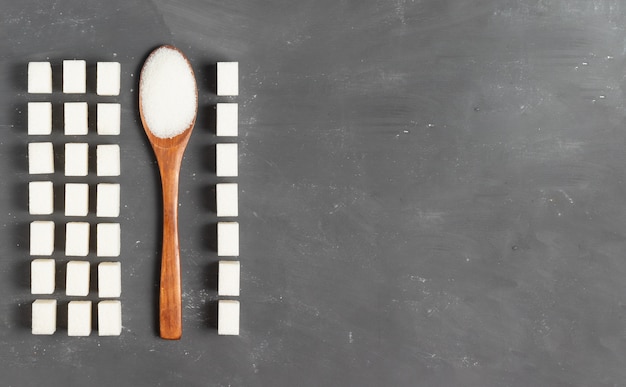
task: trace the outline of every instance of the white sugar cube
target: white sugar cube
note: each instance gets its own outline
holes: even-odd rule
[[[234,96],[238,95],[238,62],[217,62],[217,96]]]
[[[121,67],[119,62],[97,62],[97,95],[114,96],[119,95],[120,89],[120,79]]]
[[[120,103],[97,103],[97,133],[100,135],[120,135],[121,106]]]
[[[238,103],[216,103],[216,136],[238,136]]]
[[[97,186],[97,204],[96,215],[99,217],[115,217],[119,216],[120,208],[120,184],[99,183]]]
[[[55,289],[55,259],[34,259],[31,263],[31,294],[52,294]]]
[[[89,211],[89,207],[88,203],[89,199],[89,188],[88,184],[82,183],[67,183],[65,186],[65,216],[86,216]]]
[[[68,102],[64,104],[64,135],[84,135],[88,134],[88,104],[85,102]]]
[[[51,256],[54,250],[54,231],[55,227],[53,221],[33,221],[30,225],[30,255],[35,256]]]
[[[121,262],[101,262],[98,266],[98,289],[100,298],[120,297],[121,293]]]
[[[28,69],[28,93],[52,93],[52,70],[50,62],[29,62]]]
[[[68,304],[68,313],[67,330],[68,336],[88,336],[91,334],[92,320],[92,301],[70,301]]]
[[[218,335],[239,335],[240,306],[239,301],[233,300],[218,300]]]
[[[240,261],[219,261],[218,268],[218,296],[239,296],[240,292]]]
[[[71,296],[86,296],[89,294],[90,276],[90,264],[86,261],[69,261],[66,266],[66,295]]]
[[[68,222],[66,225],[66,247],[65,252],[66,256],[87,256],[89,252],[89,238],[90,230],[89,223],[85,222]]]
[[[63,60],[63,93],[86,93],[86,62],[83,60]]]
[[[29,183],[29,213],[33,215],[48,215],[53,213],[53,204],[54,200],[53,183],[50,181],[35,181]]]
[[[216,175],[219,177],[236,177],[238,174],[238,147],[236,143],[221,143],[216,145]]]
[[[54,173],[54,157],[53,146],[51,142],[40,142],[36,143],[28,143],[29,174],[47,174]]]
[[[239,224],[236,222],[217,222],[217,250],[218,256],[239,256]]]
[[[120,247],[121,229],[119,223],[101,223],[97,225],[97,256],[104,257],[116,257],[120,255],[121,245]]]
[[[218,217],[238,217],[238,184],[234,183],[216,183],[216,211]]]
[[[65,143],[65,176],[87,176],[88,172],[88,143]]]
[[[28,135],[50,135],[52,131],[52,104],[49,102],[28,102]]]
[[[98,332],[99,336],[120,336],[122,327],[121,308],[121,302],[116,300],[108,300],[106,301],[102,301],[98,303]]]
[[[109,144],[105,145],[97,145],[97,176],[120,176],[120,149],[119,145],[115,144]]]
[[[56,330],[57,308],[57,301],[52,299],[37,299],[32,304],[32,335],[50,335],[54,334]]]

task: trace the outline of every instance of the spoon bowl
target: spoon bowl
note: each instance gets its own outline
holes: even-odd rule
[[[141,71],[139,91],[139,110],[143,127],[155,154],[161,178],[163,199],[163,231],[160,284],[159,303],[159,326],[160,336],[165,339],[176,340],[182,336],[182,303],[180,257],[178,231],[178,196],[179,176],[184,152],[192,132],[196,120],[198,95],[193,70],[188,60],[181,51],[172,46],[166,45],[154,50],[148,57]],[[190,71],[193,82],[193,89],[183,90],[187,93],[193,93],[195,104],[192,116],[182,117],[179,123],[175,123],[177,127],[172,137],[159,136],[151,126],[154,122],[153,117],[149,117],[150,111],[154,111],[154,106],[144,105],[151,103],[153,96],[143,95],[152,89],[145,85],[159,81],[158,77],[162,78],[168,76],[177,77],[177,73],[167,74],[176,70],[176,66],[157,73],[153,72],[154,62],[159,55],[180,55],[188,67],[180,69]],[[160,102],[167,102],[168,96],[164,95]],[[168,113],[177,114],[176,110]]]

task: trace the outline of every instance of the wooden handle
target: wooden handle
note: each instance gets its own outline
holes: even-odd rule
[[[178,231],[178,191],[179,175],[182,153],[171,149],[163,149],[158,159],[161,176],[163,195],[163,232],[159,306],[160,324],[160,335],[163,339],[176,340],[180,339],[182,335],[182,312],[180,259]]]

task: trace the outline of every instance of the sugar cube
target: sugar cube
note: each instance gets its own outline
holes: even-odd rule
[[[49,102],[28,102],[28,135],[50,135],[52,131],[52,104]]]
[[[52,294],[55,289],[55,259],[34,259],[31,263],[31,294]]]
[[[97,133],[100,135],[119,135],[120,133],[121,107],[119,103],[97,103]]]
[[[87,256],[89,252],[89,241],[90,227],[88,222],[68,222],[66,225],[66,243],[65,256]]]
[[[53,204],[54,200],[53,185],[52,181],[34,181],[29,183],[29,213],[33,215],[48,215],[53,213]]]
[[[51,256],[54,250],[54,230],[55,226],[53,221],[33,221],[30,225],[30,255],[35,256]]]
[[[238,62],[217,62],[217,96],[234,96],[238,95]]]
[[[120,247],[121,229],[119,223],[101,223],[97,225],[97,256],[104,257],[116,257],[120,255],[121,245]]]
[[[236,222],[217,222],[217,252],[218,256],[239,256],[239,224]]]
[[[115,144],[108,144],[104,145],[97,145],[97,176],[120,176],[120,149],[119,145]]]
[[[100,298],[120,297],[121,293],[121,262],[101,262],[98,266],[98,289]]]
[[[66,295],[71,296],[86,296],[89,294],[90,276],[90,263],[86,261],[69,261],[66,266]]]
[[[64,105],[64,135],[84,135],[88,134],[88,104],[85,102],[66,102]]]
[[[52,70],[50,62],[29,62],[28,69],[28,93],[52,93]]]
[[[88,203],[89,199],[89,188],[88,184],[82,183],[67,183],[65,186],[65,216],[86,216],[89,211],[89,207]]]
[[[54,173],[54,157],[53,146],[51,142],[39,142],[35,143],[28,143],[29,174],[49,174]]]
[[[234,183],[216,183],[216,211],[218,217],[238,217],[238,184]]]
[[[120,208],[120,184],[99,183],[97,186],[97,206],[96,213],[97,217],[115,217],[119,216]]]
[[[68,336],[88,336],[91,334],[92,318],[92,301],[70,301],[68,304],[68,315],[67,328]]]
[[[239,301],[233,300],[218,300],[218,335],[239,335],[240,306]]]
[[[116,300],[107,300],[98,302],[98,332],[99,336],[120,336],[122,327],[121,308],[121,302]]]
[[[219,177],[236,177],[238,174],[238,147],[236,143],[220,143],[216,145],[216,175]]]
[[[63,93],[86,93],[86,62],[83,60],[63,60]]]
[[[119,62],[97,62],[97,95],[114,96],[119,95],[120,89],[120,77],[121,67]]]
[[[216,136],[238,136],[238,103],[216,103]]]
[[[57,308],[57,301],[52,299],[37,299],[32,304],[32,335],[50,335],[54,334],[56,330]]]
[[[88,143],[65,143],[65,176],[87,176],[88,172]]]
[[[218,266],[218,296],[239,296],[240,290],[240,261],[219,261]]]

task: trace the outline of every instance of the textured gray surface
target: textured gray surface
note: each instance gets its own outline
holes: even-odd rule
[[[624,78],[626,30],[626,3],[618,0],[354,1],[4,1],[0,18],[0,151],[3,182],[0,192],[0,372],[4,385],[85,385],[440,386],[615,386],[626,381],[626,176]],[[29,178],[26,167],[26,63],[32,60],[51,60],[55,65],[73,56],[90,61],[115,60],[122,62],[123,110],[122,158],[123,296],[124,328],[121,338],[68,338],[62,329],[53,337],[32,337],[29,332],[28,243],[25,185]],[[138,69],[151,49],[164,42],[179,46],[193,62],[200,86],[200,116],[182,169],[180,206],[184,288],[184,333],[181,342],[166,342],[156,338],[156,301],[159,240],[158,175],[136,113]],[[240,201],[242,288],[241,337],[217,337],[215,329],[215,274],[212,151],[213,64],[219,60],[240,61]],[[77,99],[56,93],[53,100]]]

